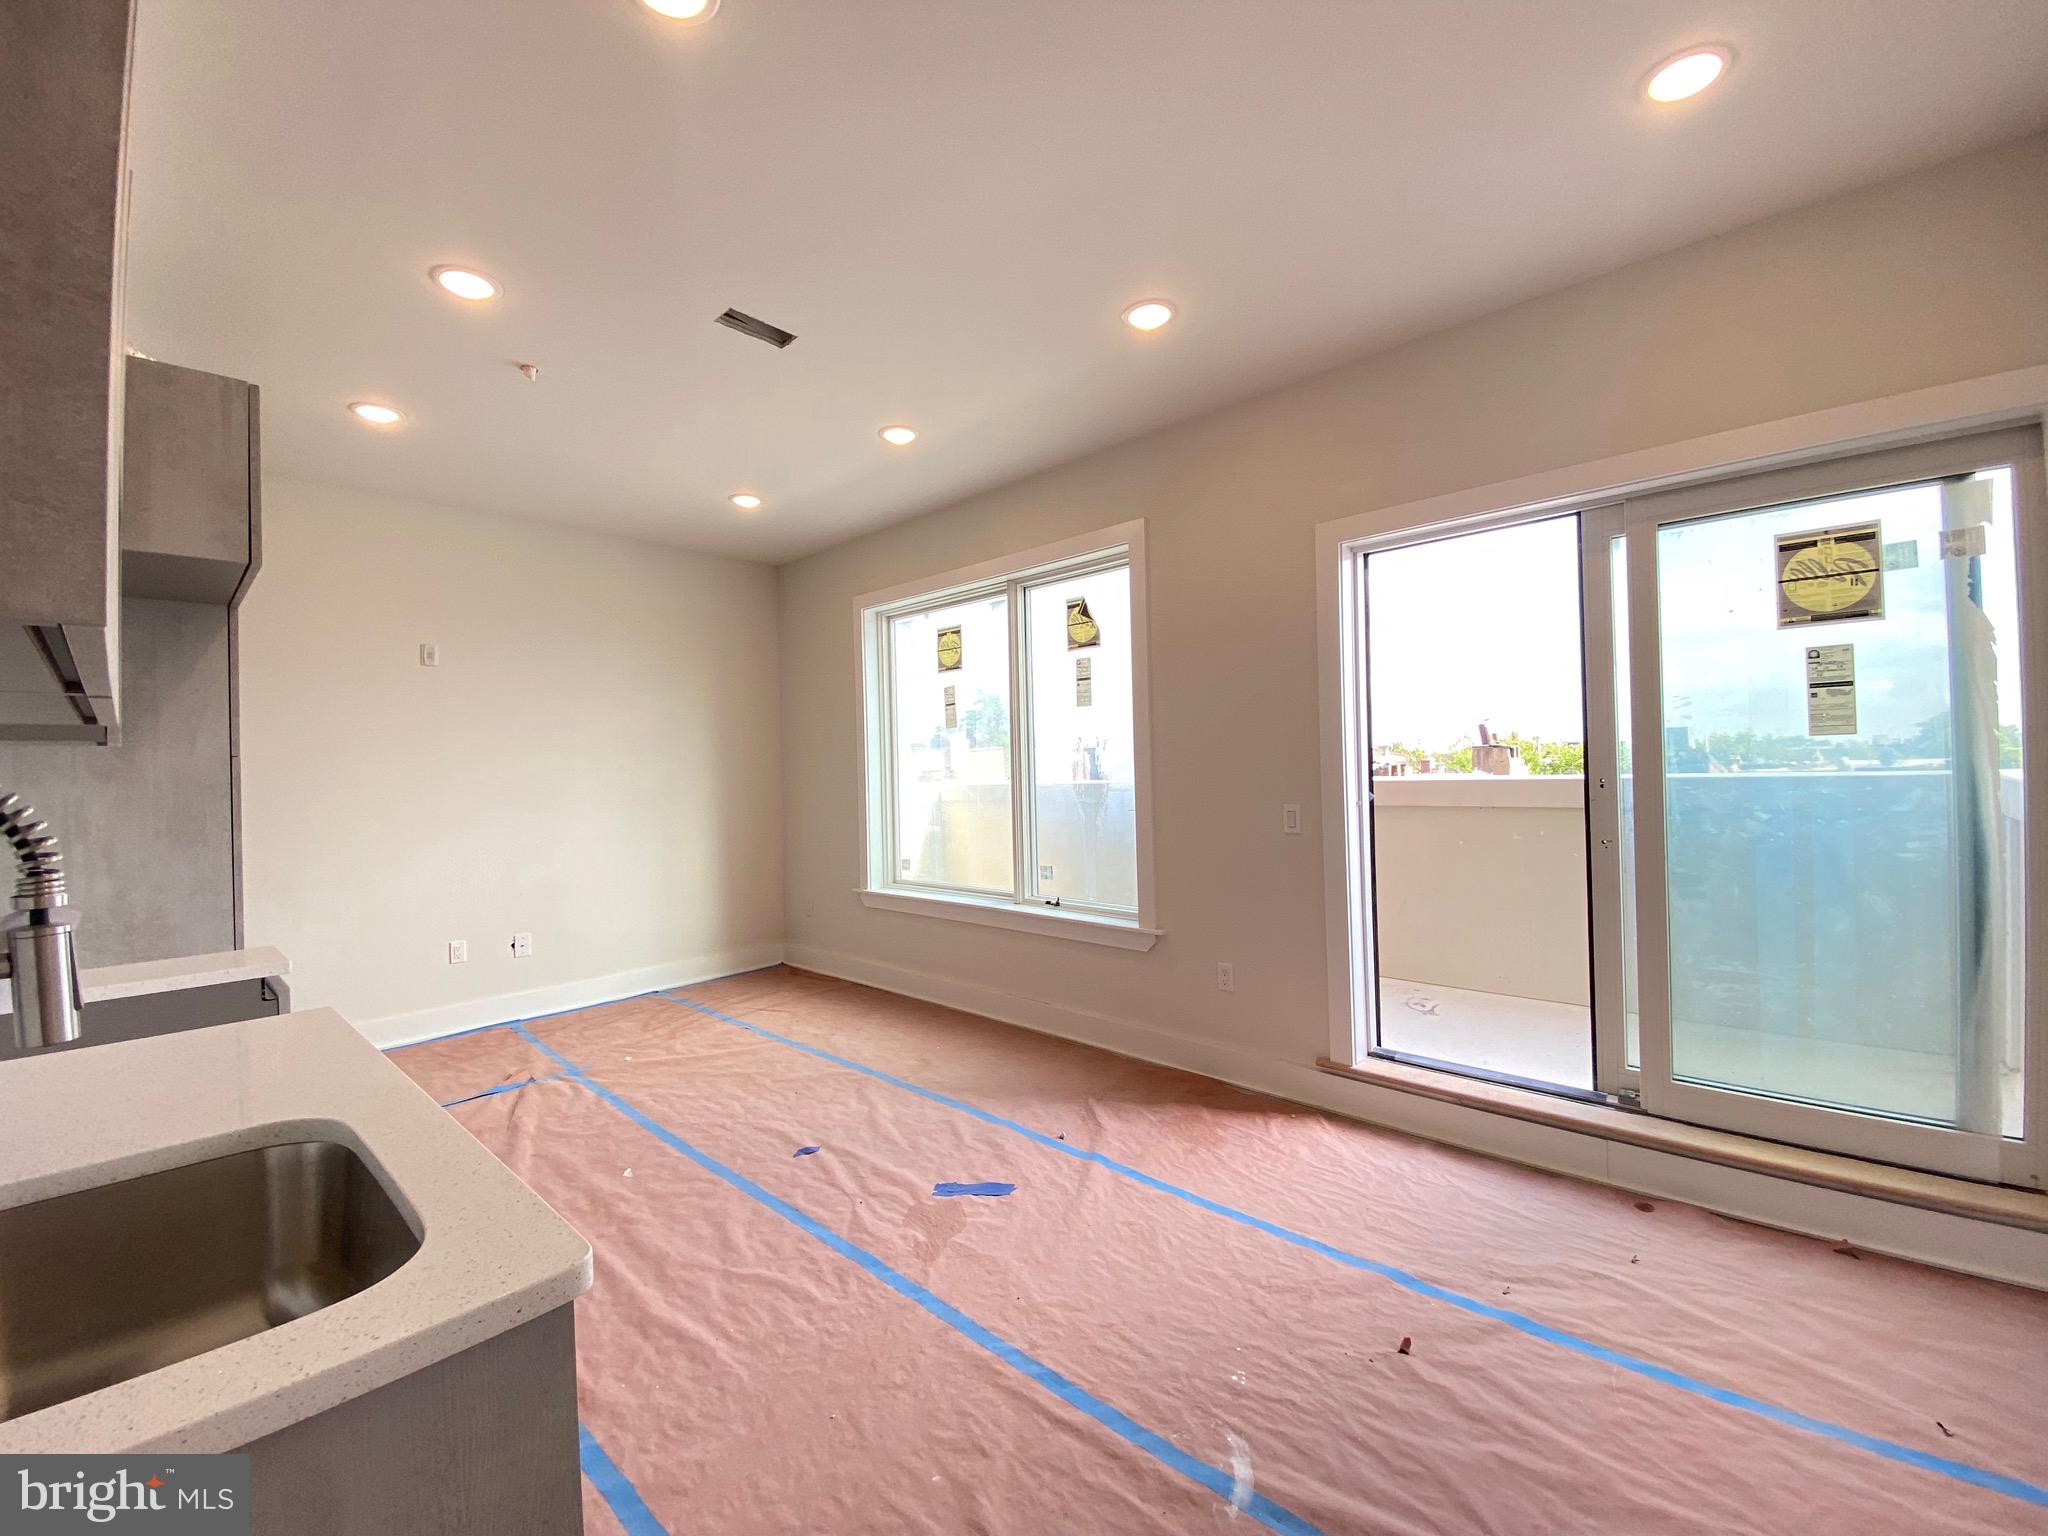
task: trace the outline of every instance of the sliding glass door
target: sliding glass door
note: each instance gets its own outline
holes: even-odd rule
[[[2042,982],[2041,856],[2028,832],[2028,768],[2044,717],[2044,641],[2022,619],[2048,613],[2048,554],[2041,551],[2041,434],[2031,428],[1877,452],[1452,533],[1374,541],[1357,563],[1353,706],[1362,792],[1355,893],[1359,1052],[1614,1101],[1667,1118],[1981,1180],[2038,1183],[2046,1117],[2030,1073],[2041,1035],[2026,1006],[2030,958]]]
[[[1568,515],[1399,545],[1364,557],[1366,756],[1371,765],[1372,893],[1376,957],[1370,1051],[1381,1057],[1542,1088],[1590,1093],[1595,1089],[1587,848],[1585,651],[1579,586],[1581,519]]]
[[[1635,736],[1634,808],[1645,833],[1635,845],[1644,1107],[1675,1118],[1988,1180],[2017,1168],[2026,1127],[2026,701],[2023,695],[2018,509],[2038,466],[2038,436],[1966,439],[1664,495],[1626,504]]]

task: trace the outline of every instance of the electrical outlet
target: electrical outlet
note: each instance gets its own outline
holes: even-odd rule
[[[533,938],[531,932],[517,932],[512,936],[511,947],[512,957],[516,959],[531,958]]]
[[[1283,805],[1283,832],[1290,835],[1298,835],[1302,832],[1301,806],[1294,804]]]
[[[438,646],[432,643],[422,643],[419,648],[419,664],[423,667],[438,667]]]
[[[1234,993],[1234,965],[1229,962],[1217,962],[1217,987],[1219,991],[1227,993]]]
[[[448,941],[448,963],[452,965],[466,964],[468,960],[468,948],[466,940],[459,940]]]

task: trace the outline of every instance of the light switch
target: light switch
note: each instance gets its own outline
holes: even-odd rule
[[[438,667],[438,646],[432,643],[422,643],[419,648],[419,664],[423,667]]]
[[[1298,835],[1302,832],[1301,806],[1294,804],[1283,805],[1283,830],[1285,834]]]

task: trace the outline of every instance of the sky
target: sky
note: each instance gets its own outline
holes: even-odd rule
[[[1944,571],[1935,546],[1943,515],[1939,489],[1924,485],[1686,523],[1659,531],[1666,723],[1688,725],[1696,735],[1749,729],[1766,736],[1805,734],[1805,649],[1811,643],[1852,643],[1856,648],[1860,735],[1909,735],[1920,722],[1948,706]],[[1577,521],[1568,516],[1374,553],[1367,560],[1367,619],[1372,741],[1441,751],[1476,739],[1478,724],[1545,740],[1583,740]],[[1885,618],[1782,630],[1775,623],[1775,536],[1876,519],[1886,544],[1914,544],[1914,566],[1887,572]],[[2019,719],[2010,471],[1999,470],[1978,478],[1991,482],[1993,510],[1983,574],[1985,608],[1996,638],[2001,720]]]
[[[1374,553],[1367,561],[1367,615],[1372,739],[1376,745],[1399,744],[1439,751],[1477,739],[1477,724],[1547,740],[1583,739],[1577,519],[1565,517]]]

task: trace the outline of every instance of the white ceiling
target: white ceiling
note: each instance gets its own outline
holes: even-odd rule
[[[266,466],[279,472],[760,558],[784,560],[1382,345],[1819,197],[2048,124],[2048,2],[2029,0],[727,0],[711,23],[680,28],[628,0],[143,0],[133,110],[129,344],[152,355],[261,384]],[[1651,108],[1638,87],[1652,64],[1701,40],[1733,45],[1737,63],[1720,87],[1679,108]],[[444,297],[425,278],[436,262],[467,262],[503,280],[504,298],[480,309]],[[711,323],[730,304],[798,333],[782,353]],[[1123,305],[1156,294],[1181,306],[1180,320],[1149,339],[1118,323]],[[343,407],[368,396],[410,412],[392,432],[358,426]],[[910,450],[885,448],[875,431],[900,419],[925,433]],[[742,488],[768,500],[750,515],[724,501]]]

